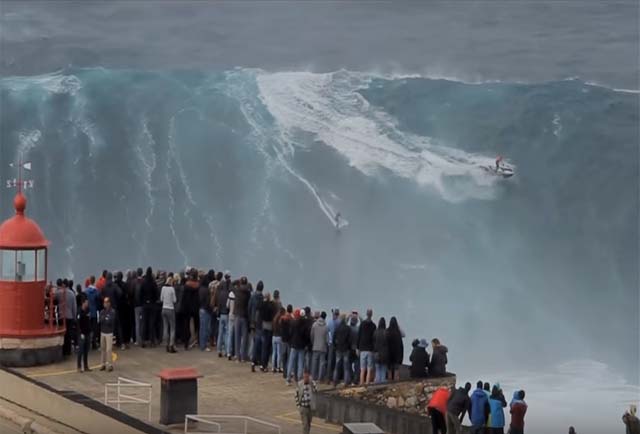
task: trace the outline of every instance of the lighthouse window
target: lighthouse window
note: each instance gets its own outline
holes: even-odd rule
[[[16,278],[16,251],[12,250],[0,250],[0,259],[1,265],[0,272],[0,280],[9,281],[14,281]]]
[[[27,250],[23,251],[17,251],[16,270],[16,281],[35,281],[35,266],[36,252],[33,250]]]
[[[37,250],[37,276],[36,280],[40,281],[44,281],[46,277],[45,275],[46,267],[46,257],[44,248],[39,250]]]

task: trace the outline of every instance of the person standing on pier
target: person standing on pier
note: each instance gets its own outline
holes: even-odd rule
[[[78,372],[86,372],[90,371],[88,364],[88,354],[90,345],[91,331],[91,325],[89,305],[88,299],[84,298],[82,302],[80,310],[78,314],[78,340],[79,346],[77,354],[77,368]]]
[[[325,378],[326,359],[328,336],[328,328],[325,321],[326,317],[326,312],[322,312],[320,318],[314,322],[311,329],[312,357],[312,374],[314,381],[321,381]]]
[[[162,315],[161,313],[163,324],[163,340],[166,340],[166,351],[170,353],[176,353],[175,344],[176,321],[175,318],[175,306],[177,299],[175,291],[173,278],[169,277],[165,283],[161,290],[160,300],[162,303]]]
[[[302,434],[309,434],[310,432],[312,420],[312,413],[315,409],[316,394],[317,390],[315,383],[310,381],[310,374],[308,370],[304,370],[303,378],[299,383],[296,392],[296,403],[301,416],[302,426]]]
[[[366,319],[361,323],[358,331],[357,346],[359,352],[360,374],[360,385],[369,384],[374,382],[375,367],[374,360],[374,352],[375,340],[374,336],[377,327],[372,320],[373,313],[372,309],[368,309],[366,313]]]
[[[100,313],[99,319],[101,335],[100,336],[101,362],[101,366],[100,370],[104,371],[106,368],[109,372],[113,371],[112,360],[112,348],[114,335],[117,325],[117,312],[112,308],[110,299],[107,297],[103,300],[104,308]]]
[[[100,309],[100,295],[98,290],[95,286],[95,276],[90,276],[89,281],[89,285],[85,291],[86,296],[89,303],[91,331],[91,346],[93,350],[97,349],[99,345],[100,335],[99,337],[98,316],[98,312]]]

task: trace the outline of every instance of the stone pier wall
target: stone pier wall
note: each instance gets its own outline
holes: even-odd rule
[[[456,385],[456,376],[452,374],[444,377],[410,380],[378,385],[327,390],[318,394],[317,416],[325,419],[329,422],[341,424],[352,422],[373,422],[389,434],[431,434],[431,422],[427,415],[426,406],[434,392],[441,387],[450,388]]]

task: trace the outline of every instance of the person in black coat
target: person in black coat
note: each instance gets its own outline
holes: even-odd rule
[[[156,321],[155,306],[159,298],[159,292],[153,273],[152,268],[148,267],[140,287],[140,295],[143,307],[142,314],[142,325],[141,336],[143,341],[142,344],[143,349],[146,345],[145,342],[150,342],[153,347],[157,344],[155,331]]]
[[[120,320],[120,341],[121,349],[125,349],[131,340],[133,325],[130,319],[133,317],[131,304],[127,292],[128,288],[123,278],[124,277],[122,272],[118,271],[115,275],[115,283],[118,287],[118,295],[119,297],[117,302],[119,310],[118,313]]]
[[[386,321],[384,317],[381,317],[379,321],[378,326],[374,334],[374,350],[375,354],[374,356],[376,367],[376,372],[375,383],[382,383],[386,381],[389,355],[386,332]]]
[[[421,339],[418,344],[414,347],[411,355],[410,356],[411,365],[410,370],[410,378],[423,378],[427,376],[427,368],[429,364],[429,355],[426,349],[428,347],[428,343],[425,339]]]
[[[430,376],[442,376],[446,375],[446,364],[448,363],[447,354],[448,350],[446,346],[442,345],[438,338],[433,338],[432,343],[433,353],[430,365],[429,366],[429,372]]]
[[[404,355],[403,338],[403,334],[399,327],[396,317],[392,317],[389,324],[386,334],[389,354],[389,360],[388,364],[390,372],[390,376],[391,380],[396,380],[397,378],[396,372],[403,361]]]

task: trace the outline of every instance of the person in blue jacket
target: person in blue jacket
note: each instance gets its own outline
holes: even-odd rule
[[[498,384],[493,386],[489,400],[490,411],[489,434],[504,434],[505,418],[503,409],[505,408],[507,404],[503,393]]]
[[[98,311],[100,310],[101,298],[100,294],[95,285],[95,276],[91,276],[89,279],[90,284],[85,290],[85,294],[89,303],[90,320],[91,330],[91,338],[90,340],[92,349],[97,349],[100,339],[98,323]]]
[[[469,417],[472,424],[471,430],[471,434],[484,434],[486,422],[487,422],[490,411],[489,400],[483,388],[483,382],[478,380],[476,391],[475,389],[470,398],[471,402],[471,405],[469,413]]]

